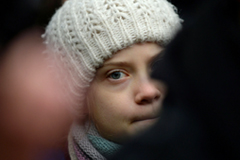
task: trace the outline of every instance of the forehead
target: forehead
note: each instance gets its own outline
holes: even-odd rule
[[[121,61],[125,61],[142,60],[146,60],[146,61],[150,60],[160,54],[160,53],[163,49],[164,48],[158,45],[159,44],[153,43],[148,42],[146,43],[141,43],[135,44],[127,48],[121,50],[115,53],[111,58],[106,61],[105,61],[104,65],[108,65],[107,64]]]

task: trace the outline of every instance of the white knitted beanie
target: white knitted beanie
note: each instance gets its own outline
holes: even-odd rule
[[[67,0],[61,8],[57,10],[46,29],[44,36],[48,49],[47,52],[61,59],[64,67],[66,67],[72,80],[70,87],[75,94],[82,100],[85,98],[86,88],[89,86],[95,75],[96,69],[102,65],[104,61],[112,56],[116,52],[134,44],[134,43],[149,42],[155,42],[163,46],[165,46],[172,38],[178,29],[180,29],[182,21],[176,13],[176,8],[166,0]]]

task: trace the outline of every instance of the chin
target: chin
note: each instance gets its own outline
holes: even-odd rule
[[[133,135],[136,135],[143,132],[144,131],[148,129],[152,126],[157,122],[158,118],[153,118],[155,119],[149,119],[137,121],[132,123],[133,131]]]

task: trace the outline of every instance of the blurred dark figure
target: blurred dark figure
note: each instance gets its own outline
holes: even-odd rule
[[[207,2],[209,0],[200,0],[202,1],[196,0],[168,0],[177,7],[178,11],[178,13],[183,20],[184,18],[185,23],[182,25],[185,25],[187,23],[191,23],[192,21],[193,19],[194,21],[194,16],[196,16],[196,14],[199,14],[199,9],[198,11],[199,6],[200,6]],[[202,11],[202,8],[201,9]]]
[[[125,148],[111,159],[116,160],[127,160],[166,159],[189,160],[234,159],[240,159],[240,129],[239,125],[240,119],[240,84],[240,44],[240,1],[235,0],[209,0],[202,4],[194,11],[198,13],[192,16],[191,23],[186,22],[187,24],[167,48],[164,59],[156,63],[154,67],[153,77],[160,79],[165,81],[168,87],[168,95],[164,103],[164,108],[159,121],[153,128],[137,138],[124,147]]]
[[[50,65],[43,53],[45,49],[41,35],[42,35],[46,25],[57,8],[61,5],[62,1],[58,0],[11,0],[7,1],[1,1],[0,10],[1,23],[0,28],[0,159],[9,160],[33,160],[38,159],[45,160],[56,159],[60,160],[64,158],[64,152],[58,152],[59,149],[64,149],[67,138],[68,130],[73,118],[68,108],[71,104],[66,98],[66,92],[62,92],[63,87],[56,78],[53,73],[58,72],[58,70],[50,71],[49,67]]]
[[[55,11],[60,5],[61,7],[61,0],[9,0],[7,1],[1,1],[0,4],[0,14],[1,18],[0,33],[0,49],[5,48],[11,40],[12,41],[18,35],[22,32],[30,28],[37,27],[43,30],[48,23],[48,22]],[[1,51],[1,55],[4,53],[0,50]]]

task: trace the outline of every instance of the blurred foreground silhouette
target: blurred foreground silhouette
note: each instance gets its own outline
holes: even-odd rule
[[[1,27],[0,60],[0,159],[8,160],[19,159],[17,160],[49,159],[46,154],[59,149],[64,150],[66,143],[68,131],[74,117],[70,109],[73,99],[69,100],[70,90],[61,82],[61,78],[67,79],[63,69],[51,68],[55,65],[43,53],[45,49],[41,36],[46,23],[50,20],[52,14],[61,3],[61,1],[53,0],[49,1],[41,0],[32,1],[22,0],[14,0],[1,4],[2,22]]]

